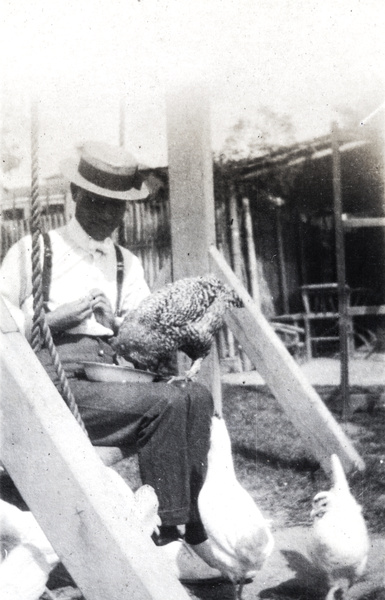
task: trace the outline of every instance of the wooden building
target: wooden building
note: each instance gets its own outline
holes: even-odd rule
[[[330,135],[324,137],[283,149],[268,156],[230,166],[228,174],[232,179],[239,195],[247,195],[250,201],[258,257],[262,261],[265,274],[273,297],[276,312],[295,312],[300,306],[301,301],[299,287],[305,284],[337,282],[335,246],[333,194],[332,153]],[[370,138],[352,140],[350,133],[340,147],[343,211],[347,216],[362,217],[385,217],[383,168],[384,164],[383,147],[379,139]],[[385,236],[383,227],[351,228],[345,233],[347,281],[352,288],[366,288],[371,302],[383,304],[385,300]]]
[[[220,173],[219,178],[226,177],[236,191],[238,199],[246,196],[249,200],[253,223],[256,253],[270,291],[275,316],[293,314],[302,316],[307,312],[326,312],[334,316],[334,324],[324,319],[322,329],[334,329],[333,334],[316,334],[338,341],[338,289],[335,194],[333,176],[333,156],[331,134],[283,149],[269,155],[228,165]],[[349,302],[352,307],[352,328],[357,336],[367,340],[366,333],[379,332],[383,345],[385,322],[385,228],[384,173],[384,138],[380,126],[368,129],[339,131],[340,182],[342,207],[342,222],[346,275],[346,283],[349,289]],[[310,302],[318,301],[318,306],[309,306],[309,289],[311,293]],[[321,297],[327,291],[329,296],[323,304]]]
[[[269,318],[287,314],[297,314],[304,311],[302,288],[306,285],[337,283],[331,135],[327,135],[280,149],[263,157],[214,166],[214,180],[217,244],[232,267],[254,296],[256,278],[263,312]],[[146,170],[145,174],[150,196],[128,203],[124,225],[119,232],[120,242],[134,251],[142,259],[150,286],[157,286],[159,282],[166,283],[171,277],[171,234],[168,177],[168,168]],[[340,141],[342,210],[347,217],[381,219],[385,219],[384,186],[384,140],[378,129],[342,132]],[[346,281],[352,290],[351,303],[364,306],[383,306],[385,302],[385,230],[382,226],[349,228],[345,230]],[[14,190],[2,204],[2,257],[9,245],[28,230],[28,200],[25,189],[19,198]],[[62,182],[56,179],[49,182],[49,191],[42,189],[42,206],[47,215],[47,227],[58,226],[71,211]],[[358,324],[373,329],[384,326],[379,316],[357,319]],[[22,207],[24,220],[16,228],[11,212],[17,218]],[[253,253],[257,264],[251,265]]]

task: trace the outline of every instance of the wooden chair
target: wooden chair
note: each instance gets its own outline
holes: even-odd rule
[[[270,324],[278,336],[282,341],[287,349],[294,357],[298,357],[301,351],[304,346],[304,340],[305,332],[304,328],[299,326],[298,320],[293,324],[289,324],[282,322],[277,321],[273,320]]]
[[[338,283],[323,283],[321,284],[311,284],[301,286],[301,293],[304,309],[303,317],[305,330],[305,340],[307,359],[310,360],[313,356],[313,348],[320,343],[339,342],[339,320],[340,314],[338,308]],[[349,344],[349,351],[353,352],[354,346],[352,318],[349,316],[348,326]],[[350,306],[350,288],[346,286],[348,310]]]

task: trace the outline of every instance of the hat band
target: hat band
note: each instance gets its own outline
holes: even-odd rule
[[[141,187],[142,181],[137,168],[135,170],[134,174],[130,176],[107,173],[99,170],[83,159],[81,158],[78,169],[79,174],[89,182],[101,188],[112,191],[121,192],[127,191],[133,188],[140,189]]]

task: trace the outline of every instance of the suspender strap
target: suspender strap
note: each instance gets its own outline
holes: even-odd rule
[[[117,271],[116,275],[117,281],[117,295],[116,308],[115,312],[116,316],[121,316],[121,302],[122,290],[124,275],[124,264],[123,255],[120,247],[116,244],[114,244],[116,256],[117,266]]]
[[[48,305],[52,276],[52,249],[50,237],[48,233],[43,234],[44,248],[44,257],[42,277],[42,288],[44,309],[48,312]],[[116,273],[117,287],[117,298],[115,314],[119,317],[121,314],[121,302],[122,290],[124,275],[124,261],[121,249],[117,244],[114,244],[116,256],[117,269]]]

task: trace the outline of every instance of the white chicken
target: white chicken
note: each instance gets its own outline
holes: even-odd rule
[[[43,594],[50,572],[59,561],[58,557],[31,512],[20,510],[16,507],[0,499],[0,537],[1,551],[0,578],[1,600],[36,600]]]
[[[330,491],[319,492],[313,499],[311,516],[314,520],[310,533],[309,545],[308,550],[313,563],[320,569],[327,574],[329,589],[326,599],[331,600],[344,597],[348,589],[356,579],[362,575],[366,566],[369,549],[369,540],[366,525],[362,515],[361,508],[352,495],[341,463],[337,455],[333,453],[331,457],[332,477],[333,485]]]
[[[46,587],[50,571],[58,564],[59,558],[31,512],[20,510],[15,506],[0,499],[0,547],[1,551],[0,568],[0,600],[38,600],[44,591],[49,596],[49,591]],[[113,469],[106,467],[104,473],[105,479],[104,483],[115,492],[118,505],[125,501],[138,518],[140,528],[144,535],[151,536],[161,523],[160,518],[157,513],[159,503],[154,489],[148,485],[141,486],[134,494],[123,478]]]
[[[208,466],[206,478],[198,498],[198,505],[201,518],[207,534],[210,547],[218,569],[233,582],[235,589],[235,597],[241,599],[243,586],[247,578],[254,575],[256,571],[260,569],[273,550],[274,542],[269,523],[263,516],[261,512],[250,495],[237,481],[232,458],[230,438],[224,419],[215,415],[212,420],[210,449],[208,455]]]

